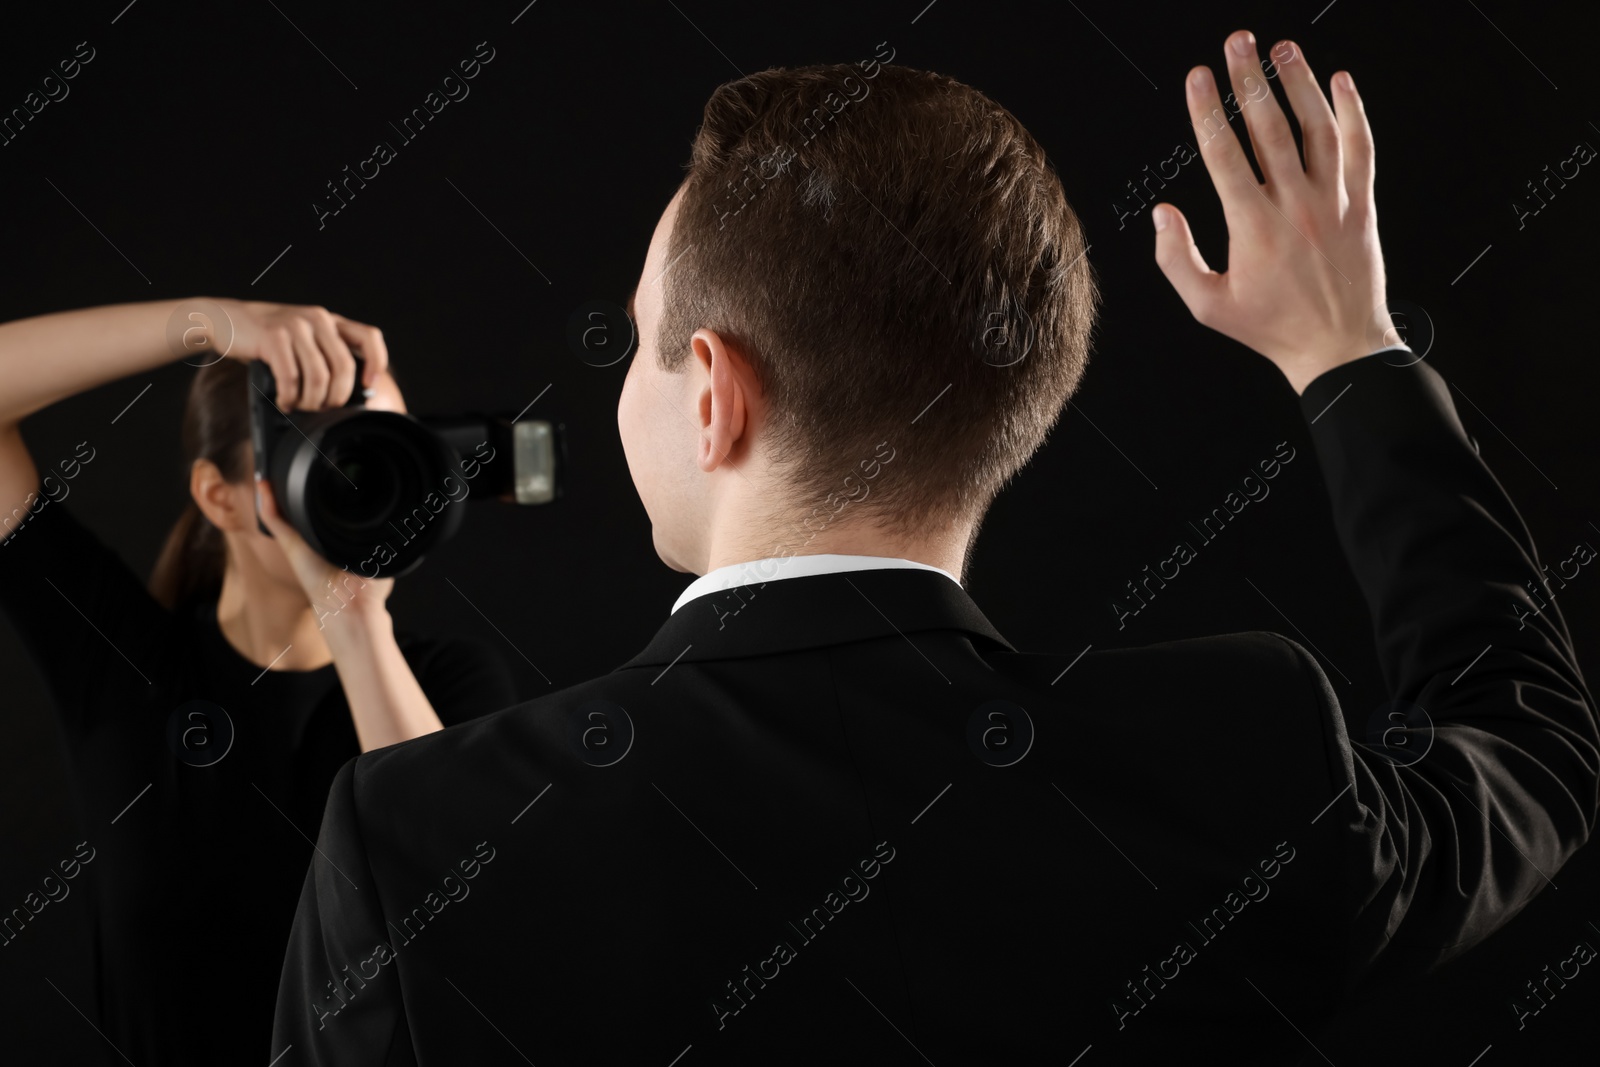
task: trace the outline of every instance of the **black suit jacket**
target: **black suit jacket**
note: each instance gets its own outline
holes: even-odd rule
[[[1301,398],[1349,561],[1371,607],[1386,679],[1404,707],[1381,745],[1350,737],[1319,663],[1295,642],[1267,632],[1243,633],[1082,655],[1018,653],[948,577],[910,569],[799,577],[746,588],[736,615],[726,597],[695,600],[672,616],[642,653],[605,677],[352,761],[335,782],[284,965],[273,1048],[284,1064],[936,1063],[1058,1063],[1155,1062],[1156,1054],[1225,1052],[1230,1062],[1292,1062],[1311,1051],[1318,1025],[1342,996],[1430,968],[1475,944],[1519,911],[1588,837],[1596,815],[1600,745],[1594,709],[1554,603],[1537,612],[1524,584],[1542,573],[1526,527],[1464,433],[1441,378],[1425,365],[1391,366],[1375,355],[1322,375]]]

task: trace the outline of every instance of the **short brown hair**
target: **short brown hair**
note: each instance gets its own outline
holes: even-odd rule
[[[847,475],[860,476],[882,440],[895,449],[896,460],[875,478],[855,517],[889,529],[912,531],[934,517],[980,520],[996,495],[1042,444],[1083,374],[1100,293],[1084,252],[1083,231],[1042,148],[1011,113],[975,89],[937,73],[871,62],[765,70],[718,87],[704,107],[668,248],[657,350],[662,368],[675,371],[688,358],[694,329],[713,328],[750,360],[770,406],[771,457],[803,501],[848,493]]]

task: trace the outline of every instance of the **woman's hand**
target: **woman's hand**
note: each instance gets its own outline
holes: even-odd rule
[[[275,401],[280,409],[318,410],[345,404],[355,387],[355,365],[350,348],[358,349],[363,361],[361,386],[372,387],[387,368],[388,354],[380,329],[341,316],[320,307],[222,299],[216,301],[231,322],[213,327],[219,333],[231,326],[231,338],[212,337],[211,342],[228,357],[244,361],[261,360],[273,370],[276,386]]]
[[[317,615],[346,696],[357,738],[363,752],[443,729],[442,724],[398,644],[386,605],[394,579],[369,579],[334,566],[315,553],[279,513],[268,481],[257,481],[258,509],[265,524],[280,544]]]
[[[262,520],[282,549],[310,602],[322,628],[327,631],[330,621],[337,619],[340,625],[357,625],[387,618],[386,602],[393,588],[394,578],[372,579],[334,565],[317,553],[278,511],[270,482],[260,479],[256,482],[258,511]]]
[[[1191,121],[1202,140],[1201,154],[1222,203],[1229,237],[1227,272],[1209,270],[1180,211],[1168,203],[1155,207],[1156,261],[1197,321],[1267,356],[1286,376],[1298,394],[1321,373],[1393,343],[1394,331],[1385,303],[1385,278],[1373,199],[1374,146],[1363,105],[1347,72],[1332,77],[1336,117],[1298,47],[1283,41],[1271,51],[1305,142],[1304,166],[1287,120],[1262,73],[1253,34],[1238,30],[1225,45],[1230,81],[1266,184],[1259,184],[1229,123],[1208,67],[1195,67],[1186,82]]]

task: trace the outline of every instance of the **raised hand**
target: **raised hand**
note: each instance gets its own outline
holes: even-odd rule
[[[1229,123],[1209,68],[1191,69],[1186,82],[1189,113],[1201,141],[1201,154],[1222,203],[1229,237],[1227,272],[1209,269],[1180,210],[1166,202],[1153,208],[1157,263],[1196,320],[1266,356],[1284,373],[1297,394],[1323,372],[1397,342],[1385,301],[1385,278],[1373,198],[1374,147],[1363,105],[1347,72],[1332,78],[1335,115],[1301,52],[1291,41],[1280,42],[1271,53],[1302,134],[1306,159],[1302,160],[1288,122],[1263,75],[1253,34],[1241,29],[1227,38],[1225,53],[1231,83],[1265,182],[1259,183]]]
[[[369,578],[334,565],[318,554],[280,513],[269,481],[259,479],[256,483],[259,516],[285,554],[323,629],[328,629],[330,620],[337,617],[341,624],[354,626],[385,616],[387,600],[393,588],[394,578]]]
[[[220,304],[231,321],[232,336],[227,355],[232,359],[265,361],[273,370],[276,388],[275,401],[284,412],[297,408],[310,411],[344,404],[356,385],[351,345],[359,349],[363,360],[363,386],[372,386],[385,371],[388,361],[386,346],[379,328],[355,321],[316,306],[302,306],[221,299]]]

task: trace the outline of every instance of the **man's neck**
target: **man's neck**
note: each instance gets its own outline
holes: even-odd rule
[[[829,554],[872,556],[904,559],[940,568],[963,580],[968,545],[974,532],[971,523],[949,523],[943,528],[920,531],[916,536],[900,535],[867,526],[826,525],[814,519],[811,533],[801,526],[788,529],[770,527],[753,535],[747,530],[714,531],[703,574],[724,566],[778,557]]]

